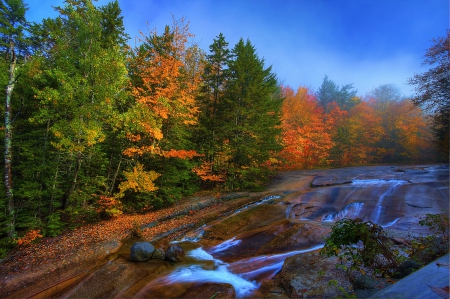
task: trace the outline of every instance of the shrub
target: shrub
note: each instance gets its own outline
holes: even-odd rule
[[[432,235],[416,237],[411,241],[411,248],[407,250],[407,252],[411,259],[423,263],[428,263],[447,253],[449,249],[449,217],[448,212],[444,214],[427,214],[425,218],[418,222],[423,226],[428,226],[433,233]]]
[[[394,272],[399,263],[398,253],[392,250],[390,241],[382,227],[369,221],[364,222],[360,219],[348,219],[344,218],[335,223],[330,234],[326,239],[324,247],[321,251],[321,255],[332,256],[337,256],[341,261],[341,266],[346,270],[357,270],[364,272],[360,267],[364,266],[372,270],[376,273],[383,274],[389,276]],[[350,267],[346,267],[347,262],[350,262]]]

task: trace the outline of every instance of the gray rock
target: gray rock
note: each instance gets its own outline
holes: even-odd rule
[[[151,243],[147,242],[136,242],[131,246],[130,259],[132,261],[138,261],[136,262],[146,261],[153,257],[152,256],[155,250],[155,248]]]
[[[173,244],[169,246],[165,253],[165,258],[167,261],[174,262],[179,262],[185,257],[185,253],[181,246],[180,246],[176,244]]]
[[[164,260],[165,256],[164,251],[163,251],[160,249],[155,249],[153,253],[151,258],[154,259]]]

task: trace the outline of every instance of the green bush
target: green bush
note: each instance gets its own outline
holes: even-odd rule
[[[322,255],[338,257],[341,261],[341,267],[348,271],[353,270],[358,270],[363,272],[361,268],[363,266],[373,270],[375,274],[381,274],[389,276],[394,272],[400,261],[397,252],[391,249],[391,245],[390,241],[382,227],[369,221],[364,222],[360,219],[348,219],[344,218],[335,223],[330,234],[326,239],[324,247],[321,251]],[[346,266],[350,263],[349,267]]]

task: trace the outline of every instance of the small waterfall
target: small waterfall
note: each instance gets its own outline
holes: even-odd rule
[[[168,275],[151,283],[148,287],[152,285],[169,285],[173,283],[194,282],[228,283],[232,285],[236,292],[238,298],[249,296],[258,289],[262,280],[272,277],[281,270],[285,259],[296,254],[304,253],[322,248],[324,245],[318,245],[311,248],[279,254],[258,256],[246,259],[229,264],[213,257],[213,255],[207,252],[201,247],[189,251],[186,255],[194,259],[200,263],[187,266],[181,266]],[[213,261],[215,265],[214,269],[206,269],[202,267],[201,262]],[[241,241],[233,238],[221,244],[230,244]],[[225,250],[225,245],[220,249]]]
[[[218,253],[223,251],[233,246],[237,245],[242,241],[240,240],[235,240],[236,237],[232,237],[234,238],[225,241],[213,247],[209,250],[209,252],[214,253]]]
[[[324,222],[334,222],[339,220],[343,218],[357,218],[361,210],[364,205],[364,203],[360,202],[356,202],[347,205],[342,209],[338,212],[325,215],[322,220]]]
[[[372,213],[371,216],[371,220],[372,218],[374,223],[380,224],[380,218],[384,213],[386,207],[384,203],[384,198],[389,195],[392,195],[395,191],[397,187],[406,183],[408,182],[401,180],[393,180],[391,181],[386,181],[386,183],[393,185],[385,191],[379,198],[375,208]]]
[[[203,226],[196,230],[193,235],[189,236],[185,236],[181,239],[172,241],[171,243],[190,242],[199,242],[203,236],[205,232],[202,228],[203,228],[207,225],[203,225]]]
[[[239,213],[249,208],[251,208],[259,205],[274,199],[279,199],[283,197],[278,195],[274,195],[272,196],[267,196],[265,197],[261,200],[257,202],[252,203],[244,206],[235,211],[232,215],[238,214]]]

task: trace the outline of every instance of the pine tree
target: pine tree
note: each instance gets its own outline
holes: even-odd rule
[[[8,58],[8,72],[7,70],[8,78],[6,82],[6,93],[4,117],[5,130],[4,145],[4,165],[5,169],[4,174],[5,191],[7,204],[7,213],[9,220],[7,220],[8,231],[7,234],[10,239],[15,235],[15,207],[13,191],[13,183],[12,160],[13,156],[12,147],[12,133],[13,129],[12,108],[12,99],[14,87],[18,79],[18,58],[24,58],[28,53],[28,43],[25,34],[28,24],[25,18],[25,14],[28,8],[22,0],[5,0],[0,3],[0,47]]]
[[[223,154],[223,138],[221,137],[222,125],[219,121],[219,117],[220,111],[218,111],[220,104],[224,99],[229,74],[227,70],[230,57],[230,51],[228,48],[228,43],[221,32],[209,47],[210,53],[206,58],[206,62],[201,93],[199,100],[201,107],[201,113],[199,117],[199,125],[197,129],[195,138],[199,149],[204,155],[201,166],[196,168],[196,172],[204,182],[214,183],[221,182],[225,180],[224,174],[227,167],[226,160]]]
[[[61,208],[85,206],[93,194],[107,191],[105,179],[107,160],[101,146],[115,121],[116,109],[123,99],[126,80],[125,55],[121,46],[122,28],[118,26],[115,34],[105,36],[105,30],[112,33],[111,28],[107,30],[102,26],[106,9],[101,10],[95,7],[90,0],[70,1],[66,6],[56,8],[60,14],[59,18],[45,22],[49,42],[52,46],[41,54],[42,70],[36,77],[36,96],[40,101],[41,109],[31,118],[35,123],[47,124],[52,136],[51,143],[57,153],[58,166],[53,176],[55,189],[64,190],[60,202]]]
[[[230,157],[228,168],[228,176],[227,183],[230,188],[240,188],[257,187],[262,184],[267,177],[266,168],[262,166],[270,157],[272,152],[281,150],[277,138],[280,132],[280,111],[282,102],[275,74],[271,72],[271,67],[265,68],[263,59],[258,58],[254,47],[248,39],[245,43],[242,38],[235,46],[232,51],[233,58],[229,63],[229,79],[225,93],[224,99],[219,105],[220,120],[223,131],[223,142],[227,147],[227,153]]]

